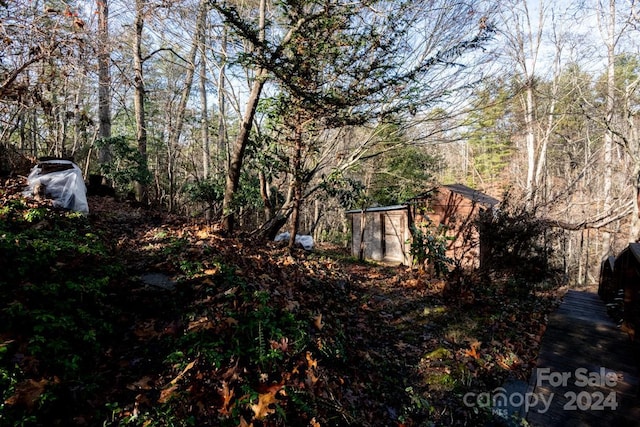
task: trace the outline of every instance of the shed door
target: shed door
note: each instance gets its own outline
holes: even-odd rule
[[[389,261],[393,261],[404,262],[404,247],[405,235],[404,231],[405,227],[404,220],[404,215],[392,214],[386,213],[384,216],[384,221],[381,221],[383,228],[383,234],[384,238],[383,243],[383,259]]]

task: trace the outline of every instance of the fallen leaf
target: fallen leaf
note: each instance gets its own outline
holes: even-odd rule
[[[222,383],[222,387],[218,389],[218,393],[222,396],[223,402],[222,407],[218,410],[220,414],[225,415],[229,415],[231,410],[233,406],[231,403],[231,399],[233,398],[234,394],[234,390],[230,388],[228,382],[224,381]]]
[[[192,369],[196,362],[195,360],[191,362],[190,362],[170,383],[171,385],[175,385],[190,369]]]
[[[188,332],[199,332],[199,331],[212,329],[215,327],[214,326],[213,322],[206,316],[199,319],[190,322],[187,328]]]
[[[307,366],[313,369],[317,369],[317,360],[314,360],[310,352],[308,350],[306,353]]]
[[[177,384],[173,384],[167,388],[163,389],[160,394],[160,396],[158,399],[158,403],[159,403],[163,404],[168,402],[168,401],[173,395],[178,386]]]
[[[275,350],[278,349],[284,352],[288,351],[289,342],[288,338],[284,337],[279,342],[272,340],[270,340],[270,344],[271,348]]]
[[[19,383],[15,386],[15,391],[13,395],[6,399],[4,403],[11,406],[16,405],[23,405],[30,409],[34,407],[40,397],[43,393],[46,386],[49,382],[45,379],[38,381],[32,379],[28,379]]]
[[[319,377],[311,370],[307,370],[307,376],[305,380],[306,385],[309,387],[311,387],[316,384],[319,379]]]
[[[275,409],[269,407],[269,405],[278,403],[278,401],[273,393],[265,393],[259,395],[257,404],[251,405],[251,408],[254,413],[254,417],[259,420],[265,418],[266,416],[275,412]]]
[[[471,342],[471,347],[469,350],[465,350],[464,352],[465,356],[471,357],[475,359],[479,359],[480,355],[477,350],[480,346],[481,342],[476,341],[472,343]]]
[[[222,379],[226,381],[230,380],[234,380],[238,378],[239,378],[239,372],[238,367],[239,361],[235,361],[235,365],[229,367],[226,372],[222,375]]]
[[[196,237],[199,239],[206,239],[210,237],[210,233],[208,229],[201,229],[196,232]]]
[[[314,317],[314,324],[317,329],[321,331],[324,326],[324,324],[322,321],[322,315],[321,313]]]
[[[194,360],[187,365],[169,384],[161,391],[160,396],[158,400],[159,403],[166,403],[170,399],[177,388],[177,384],[180,379],[195,365],[196,361]]]
[[[507,364],[505,363],[505,359],[502,357],[500,357],[496,359],[497,364],[501,367],[506,370],[510,370],[512,368]]]

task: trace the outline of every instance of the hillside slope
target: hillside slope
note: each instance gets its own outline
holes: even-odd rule
[[[20,180],[5,180],[0,195],[0,268],[7,273],[0,280],[0,425],[62,425],[331,426],[452,425],[477,424],[492,419],[490,409],[464,404],[465,393],[491,391],[509,379],[527,380],[536,357],[547,314],[558,300],[558,286],[539,286],[524,292],[507,280],[486,283],[470,275],[440,280],[425,277],[408,268],[355,262],[337,248],[321,247],[312,252],[290,251],[274,243],[221,237],[208,225],[139,208],[108,198],[89,198],[89,217],[51,209],[47,203],[22,198]]]

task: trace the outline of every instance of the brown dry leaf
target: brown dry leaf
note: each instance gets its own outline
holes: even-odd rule
[[[512,368],[504,361],[507,360],[503,357],[501,356],[496,359],[497,364],[501,367],[506,370],[510,370]]]
[[[222,407],[218,410],[220,414],[225,415],[229,415],[231,410],[233,406],[231,403],[231,399],[233,398],[234,394],[234,390],[230,388],[228,382],[224,381],[222,383],[222,387],[218,389],[218,393],[222,396],[223,402]]]
[[[187,328],[188,332],[200,332],[198,331],[213,329],[214,325],[212,321],[207,317],[205,316],[201,318],[190,322]]]
[[[231,317],[227,317],[225,320],[225,323],[229,326],[234,326],[238,324],[239,322],[235,319]]]
[[[312,370],[308,370],[307,372],[307,376],[305,380],[306,385],[309,387],[311,387],[316,384],[319,379],[319,378]]]
[[[239,378],[239,374],[238,367],[239,361],[235,361],[235,365],[229,367],[229,369],[221,376],[223,380],[227,381],[228,380],[234,380]]]
[[[481,342],[475,341],[471,343],[471,347],[469,350],[465,350],[464,352],[465,356],[471,357],[475,359],[479,359],[480,355],[477,350],[480,346]]]
[[[259,420],[265,418],[266,416],[275,412],[275,409],[269,407],[269,405],[278,403],[278,401],[273,393],[265,393],[259,395],[258,403],[251,405],[251,408],[254,413],[254,417]]]
[[[240,419],[240,425],[239,423],[238,427],[253,427],[253,423],[249,424],[244,418],[244,417],[241,416]]]
[[[263,384],[258,387],[257,390],[260,393],[269,393],[275,395],[277,395],[281,390],[284,395],[284,391],[283,389],[284,385],[284,381],[282,381],[278,383],[268,384]]]
[[[286,256],[282,262],[282,265],[287,266],[293,265],[296,263],[295,259],[291,256]]]
[[[173,395],[178,386],[177,384],[174,384],[169,387],[162,390],[158,399],[158,403],[159,403],[163,404],[168,402],[168,401]]]
[[[195,365],[196,361],[194,360],[187,365],[169,384],[169,385],[162,390],[160,396],[158,400],[159,403],[166,403],[171,397],[175,391],[178,387],[177,384],[180,379]]]
[[[196,362],[196,359],[188,364],[187,365],[170,383],[171,385],[175,385],[190,369],[192,369]]]
[[[28,379],[19,383],[15,387],[15,391],[13,395],[6,399],[4,403],[11,406],[14,405],[23,405],[30,409],[34,407],[49,381],[45,379],[38,381],[32,379]]]
[[[287,351],[289,346],[289,342],[288,338],[284,337],[279,342],[272,340],[270,340],[270,345],[273,350],[278,349],[284,352],[286,352]]]
[[[310,368],[317,369],[317,360],[314,360],[310,352],[308,350],[306,353],[306,358],[308,367]]]
[[[316,421],[315,417],[310,420],[310,427],[321,427],[320,423]]]
[[[320,312],[318,315],[314,317],[314,324],[317,329],[321,331],[324,326],[324,324],[322,321],[322,315]]]
[[[210,232],[208,228],[200,228],[196,233],[196,237],[199,239],[206,239],[210,237]]]

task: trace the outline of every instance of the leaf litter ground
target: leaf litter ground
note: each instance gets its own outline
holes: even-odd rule
[[[557,286],[539,287],[523,293],[509,287],[509,280],[496,279],[489,285],[471,275],[443,280],[430,278],[406,267],[355,262],[340,248],[321,246],[312,252],[292,251],[270,242],[257,242],[248,238],[223,238],[209,226],[132,207],[109,198],[90,198],[90,227],[104,239],[115,259],[122,263],[122,273],[109,284],[108,300],[113,312],[113,332],[97,365],[96,382],[90,401],[72,401],[71,410],[58,417],[61,424],[91,425],[310,426],[475,425],[495,421],[487,408],[470,407],[463,402],[464,393],[490,391],[513,379],[527,381],[535,362],[548,313],[555,307],[562,290]],[[55,371],[30,375],[27,368],[21,386],[37,386],[32,395],[35,400],[56,377]],[[15,389],[13,406],[19,407],[20,387]],[[144,279],[150,275],[156,278],[154,284]],[[19,339],[6,332],[3,339]]]

